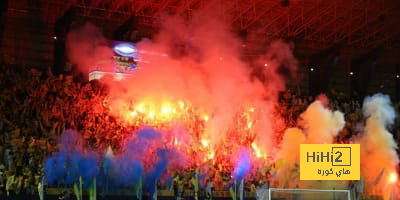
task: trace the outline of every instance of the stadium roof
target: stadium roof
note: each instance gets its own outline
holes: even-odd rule
[[[211,5],[216,5],[220,6],[218,10],[234,32],[242,38],[246,45],[243,51],[244,57],[249,58],[256,57],[265,52],[268,43],[277,38],[281,38],[295,43],[295,56],[301,61],[300,70],[304,77],[308,77],[312,80],[319,76],[317,84],[310,82],[310,85],[318,85],[322,82],[336,87],[340,86],[339,90],[351,92],[349,85],[358,85],[353,83],[357,79],[360,88],[366,88],[365,82],[369,83],[370,91],[376,91],[392,93],[399,91],[400,84],[398,76],[400,72],[400,7],[400,0],[56,0],[21,0],[8,2],[8,20],[5,32],[4,50],[16,63],[29,64],[33,66],[40,66],[44,63],[51,65],[53,47],[54,27],[68,16],[69,11],[73,10],[74,20],[84,21],[88,20],[101,27],[106,37],[111,39],[120,28],[127,25],[131,29],[139,29],[139,36],[151,36],[157,28],[164,13],[179,15],[187,19],[191,18],[196,11]],[[318,68],[317,72],[326,74],[313,73],[314,78],[309,73],[309,67]],[[137,27],[131,27],[133,17]],[[29,47],[30,53],[21,50]],[[336,58],[339,53],[340,57],[338,63]]]
[[[400,1],[395,0],[267,0],[160,0],[57,0],[34,0],[24,3],[20,1],[11,1],[9,7],[16,10],[27,9],[39,9],[47,17],[50,24],[60,17],[72,6],[78,9],[78,15],[107,21],[123,21],[128,19],[133,15],[139,17],[141,25],[156,26],[160,15],[166,12],[190,18],[194,11],[210,4],[220,4],[222,7],[221,11],[228,23],[232,24],[232,29],[240,31],[246,30],[247,35],[253,35],[258,44],[276,38],[292,38],[307,41],[319,48],[325,48],[338,43],[343,43],[350,46],[372,49],[382,44],[397,42],[400,35],[400,11]]]

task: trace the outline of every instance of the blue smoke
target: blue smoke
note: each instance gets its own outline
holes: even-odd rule
[[[140,179],[143,175],[143,168],[141,162],[132,159],[128,157],[123,156],[114,160],[113,170],[114,182],[115,182],[119,185],[121,185],[127,187],[132,187],[136,184],[137,184]]]
[[[143,185],[149,191],[151,198],[154,193],[156,184],[161,177],[171,161],[178,159],[179,155],[178,152],[171,151],[167,149],[160,148],[162,145],[162,133],[152,128],[145,128],[136,132],[135,136],[127,140],[120,152],[117,156],[107,155],[100,157],[98,153],[89,149],[84,147],[84,141],[81,136],[72,130],[68,130],[61,135],[60,140],[60,149],[45,161],[45,168],[46,178],[50,186],[59,186],[60,184],[71,185],[79,182],[79,177],[82,177],[84,187],[87,188],[91,184],[94,177],[98,177],[98,186],[106,185],[106,188],[111,187],[120,187],[120,186],[132,188],[141,180],[143,180]],[[157,157],[155,162],[146,164],[154,164],[151,169],[145,170],[143,166],[148,159],[149,149],[155,152]]]
[[[82,151],[82,146],[83,142],[81,136],[74,131],[69,129],[70,130],[66,130],[60,137],[60,142],[59,140],[60,146],[60,152],[71,154],[81,153]]]
[[[62,180],[67,174],[67,155],[64,153],[56,153],[51,157],[46,160],[45,165],[45,176],[47,181],[49,185],[58,185],[63,184]]]
[[[77,158],[78,166],[79,172],[80,170],[79,176],[81,176],[83,181],[83,185],[86,187],[90,186],[95,176],[99,174],[100,169],[98,161],[98,155],[94,152],[88,152],[84,155],[79,155],[75,158]]]
[[[168,160],[169,151],[164,149],[159,149],[157,152],[158,160],[154,167],[154,169],[147,174],[145,181],[145,185],[149,193],[151,198],[152,198],[154,193],[155,193],[155,189],[157,182],[160,178],[162,174],[166,169],[168,165]]]
[[[108,175],[111,174],[112,170],[114,166],[113,165],[113,159],[112,155],[105,155],[103,159],[103,173]]]
[[[233,177],[237,180],[237,183],[239,183],[242,181],[249,171],[251,167],[251,163],[249,158],[248,153],[243,151],[240,155],[238,162],[237,162],[233,173]]]
[[[89,186],[95,176],[97,176],[99,172],[98,155],[93,151],[86,150],[84,153],[82,143],[82,138],[75,132],[71,130],[68,130],[62,134],[60,138],[60,152],[54,153],[51,157],[46,160],[45,165],[45,175],[49,185],[58,185],[63,184],[70,185],[74,183],[78,183],[80,177],[82,177],[83,185],[85,188]]]
[[[130,138],[125,144],[123,148],[123,152],[113,161],[111,166],[112,170],[106,170],[113,172],[114,179],[117,183],[127,187],[133,186],[144,176],[143,161],[145,154],[152,142],[161,141],[161,133],[151,128],[145,128],[140,130],[136,133],[136,137]]]
[[[148,128],[150,127],[142,129],[137,132],[137,136],[135,136],[139,139],[152,140],[160,140],[162,136],[160,132],[152,128]]]

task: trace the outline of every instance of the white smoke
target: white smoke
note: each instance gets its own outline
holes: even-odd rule
[[[384,193],[385,199],[388,199],[391,191],[390,176],[392,174],[397,174],[396,169],[399,163],[399,159],[397,155],[396,150],[398,147],[394,139],[392,134],[388,131],[388,127],[393,124],[396,116],[395,110],[391,105],[390,97],[388,95],[377,94],[365,98],[363,105],[363,113],[366,118],[366,122],[363,135],[359,140],[361,151],[361,170],[367,182],[366,187],[366,192],[379,193]]]
[[[305,132],[307,136],[307,142],[311,144],[332,144],[334,141],[334,139],[343,128],[345,124],[344,115],[341,111],[332,111],[324,107],[322,101],[317,100],[309,105],[305,112],[301,114],[302,122],[303,127],[304,125]]]
[[[328,105],[328,100],[325,96],[321,96],[315,101],[309,105],[305,112],[301,114],[299,123],[303,128],[303,130],[298,128],[290,128],[285,131],[284,136],[278,158],[278,167],[277,177],[278,181],[281,185],[278,187],[294,187],[297,185],[301,185],[301,187],[337,189],[341,188],[345,188],[345,184],[341,181],[326,181],[322,183],[311,181],[301,181],[299,180],[300,144],[330,144],[334,143],[334,139],[343,128],[345,124],[344,115],[341,111],[333,111],[325,107],[324,105]]]

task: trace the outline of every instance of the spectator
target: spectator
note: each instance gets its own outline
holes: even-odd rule
[[[119,149],[122,140],[133,130],[137,129],[139,125],[133,125],[129,127],[110,113],[110,108],[107,102],[107,89],[99,82],[75,82],[71,76],[54,76],[50,70],[42,71],[34,69],[17,71],[13,68],[1,65],[0,84],[2,88],[0,96],[0,131],[4,134],[0,134],[0,190],[12,197],[18,194],[37,194],[37,188],[40,178],[44,176],[43,168],[44,160],[53,152],[59,150],[55,139],[68,128],[76,130],[82,134],[91,147],[99,147],[111,145],[113,149]],[[227,142],[221,144],[213,159],[220,164],[207,163],[207,181],[204,185],[207,189],[207,195],[210,200],[212,196],[211,187],[219,191],[231,181],[230,175],[233,167],[227,155],[231,155],[233,149],[243,146],[250,146],[256,135],[249,133],[247,138],[237,132],[232,131],[226,134],[233,138],[241,138],[232,141],[240,141],[238,145]],[[285,128],[295,126],[300,115],[315,98],[311,97],[296,95],[288,91],[283,94],[275,112],[270,114],[278,116],[274,124],[277,133],[276,142],[281,140]],[[344,95],[336,92],[331,98],[329,107],[344,112],[346,121],[345,127],[337,138],[337,143],[347,143],[358,131],[357,123],[363,120],[362,110],[360,102],[356,100],[346,100]],[[175,196],[182,196],[184,190],[192,188],[193,169],[177,170],[174,182]],[[261,171],[250,172],[254,180],[245,180],[249,186],[248,190],[252,191],[270,181],[273,186],[279,184],[269,175],[273,169],[267,167]],[[195,132],[197,138],[200,131],[204,130],[204,124],[195,117],[191,116],[196,123],[188,128],[191,132]],[[392,128],[396,139],[400,140],[400,117]],[[235,130],[241,130],[248,125],[246,120],[238,119],[238,125]],[[194,157],[198,156],[195,151],[189,153]],[[395,103],[398,111],[400,103]],[[204,148],[200,144],[199,149]]]

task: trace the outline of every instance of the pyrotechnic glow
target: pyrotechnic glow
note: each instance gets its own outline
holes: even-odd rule
[[[202,139],[201,142],[204,147],[207,147],[209,144],[208,140],[204,139]]]
[[[284,81],[273,74],[268,79],[271,84],[267,87],[262,81],[252,78],[252,71],[249,67],[247,62],[242,62],[231,44],[236,42],[230,39],[230,32],[226,32],[222,29],[205,38],[201,30],[194,29],[189,34],[200,35],[199,40],[183,41],[193,43],[187,50],[188,55],[183,56],[184,59],[170,58],[163,51],[175,54],[175,47],[170,48],[168,40],[175,41],[175,34],[161,34],[168,38],[161,38],[157,41],[143,41],[133,45],[128,43],[116,45],[112,52],[105,52],[104,58],[109,58],[110,54],[119,54],[120,60],[127,60],[126,56],[133,59],[142,70],[138,70],[130,77],[126,76],[119,82],[103,79],[110,86],[107,106],[109,106],[115,120],[110,125],[110,130],[114,130],[114,126],[122,130],[114,131],[109,131],[105,134],[97,135],[106,139],[98,141],[116,144],[117,148],[131,135],[135,137],[136,131],[145,128],[153,128],[161,133],[157,139],[161,144],[152,144],[144,151],[155,151],[158,147],[178,152],[190,158],[190,165],[199,166],[207,161],[224,166],[221,170],[228,171],[235,163],[235,157],[239,149],[247,149],[252,161],[265,160],[267,153],[273,152],[273,125],[269,122],[274,118],[280,118],[272,115],[272,107],[275,103],[279,92],[284,89]],[[282,60],[277,62],[290,62],[290,71],[294,71],[296,63],[291,55],[285,43],[276,42],[266,54],[277,55]],[[278,65],[268,64],[269,73],[276,73]],[[77,41],[75,49],[82,52],[81,43]],[[206,28],[208,33],[214,27],[201,26],[201,29]],[[270,61],[269,55],[265,55],[264,64]],[[256,139],[258,147],[253,144],[254,154],[250,146]],[[146,162],[152,163],[151,158],[144,157]],[[176,31],[184,33],[186,29]],[[216,41],[212,38],[222,38]]]
[[[145,126],[149,126],[168,131],[178,123],[183,129],[173,129],[172,132],[166,132],[164,141],[171,147],[189,154],[193,153],[199,156],[198,161],[200,163],[212,160],[213,163],[226,162],[220,159],[230,159],[231,152],[244,145],[251,145],[254,151],[253,158],[260,159],[266,159],[266,152],[263,152],[254,142],[254,128],[257,123],[254,107],[237,108],[237,114],[232,120],[234,123],[231,130],[233,131],[232,135],[228,136],[231,139],[220,143],[216,143],[209,138],[210,134],[205,127],[210,120],[210,115],[201,108],[195,107],[190,101],[184,100],[180,100],[175,102],[169,101],[146,99],[142,101],[132,102],[123,106],[127,111],[124,116],[127,124],[139,128]],[[187,134],[189,138],[182,140],[176,135]],[[179,132],[181,131],[187,131],[187,133]],[[218,147],[218,151],[214,150]],[[175,133],[175,130],[180,131]],[[169,136],[169,134],[174,134]]]
[[[262,157],[262,154],[260,150],[255,143],[252,143],[251,145],[255,152],[257,157],[260,158]]]
[[[262,70],[263,81],[255,77],[247,62],[242,62],[237,50],[233,48],[237,42],[228,30],[216,20],[204,20],[205,15],[199,15],[201,19],[194,20],[195,24],[188,26],[181,24],[175,19],[165,21],[164,28],[155,41],[144,41],[138,45],[139,51],[136,46],[124,45],[117,46],[114,50],[124,55],[141,55],[140,69],[131,79],[125,78],[119,83],[110,83],[109,103],[105,106],[112,107],[111,112],[122,120],[125,125],[110,119],[109,127],[103,131],[84,131],[91,137],[98,137],[96,141],[117,146],[123,143],[127,135],[134,135],[137,140],[131,147],[135,147],[133,151],[128,151],[127,156],[138,152],[147,154],[137,155],[139,159],[131,160],[130,167],[137,161],[147,165],[154,164],[159,178],[166,165],[155,162],[152,155],[160,149],[176,151],[189,159],[190,165],[201,166],[205,160],[222,166],[220,170],[226,172],[235,165],[234,157],[239,149],[245,149],[249,156],[245,161],[268,161],[267,157],[275,157],[277,150],[287,149],[287,155],[296,155],[295,146],[301,138],[304,142],[330,143],[334,141],[333,131],[336,135],[343,127],[345,122],[341,113],[328,111],[321,105],[299,117],[309,125],[304,132],[299,129],[292,139],[289,134],[285,147],[279,146],[280,134],[286,128],[285,117],[278,110],[280,92],[285,91],[285,76],[280,73],[282,68],[295,76],[298,62],[293,56],[290,46],[281,41],[272,42],[265,53],[258,59],[257,66],[265,66],[269,70]],[[381,152],[386,152],[390,155],[395,155],[395,146],[391,136],[385,128],[394,117],[387,114],[394,112],[379,108],[391,107],[389,103],[381,105],[379,100],[371,104],[371,112],[367,112],[366,116],[373,116],[365,129],[372,134],[371,141],[376,141],[376,138],[388,138],[380,145],[368,141],[365,146],[373,146],[373,151],[379,148],[379,153],[369,157],[371,162],[381,158]],[[69,34],[70,58],[80,66],[85,66],[93,58],[110,58],[110,52],[92,52],[93,37],[87,37],[87,42],[82,42],[80,30]],[[169,50],[174,54],[179,53],[175,58],[155,58],[156,55],[163,55],[152,50]],[[179,51],[175,52],[176,38],[180,39],[179,43],[186,44],[183,52]],[[397,182],[397,173],[391,173],[385,182]],[[399,162],[393,158],[388,158],[384,163]],[[315,72],[319,66],[308,67],[311,72]],[[379,170],[387,166],[379,166],[379,161],[374,169]],[[288,176],[279,174],[287,181],[293,181]],[[211,21],[214,23],[201,23],[201,26],[197,26],[199,20],[203,22]],[[151,131],[139,131],[147,127],[151,127]],[[92,73],[93,77],[103,74]],[[217,19],[214,15],[208,19]],[[384,120],[376,120],[383,116]],[[137,145],[141,141],[146,144]],[[152,179],[152,184],[158,183]],[[288,185],[294,186],[294,181]],[[294,164],[295,156],[291,160]],[[120,171],[125,175],[126,171]]]
[[[139,104],[138,106],[137,104],[136,110],[142,113],[144,112],[144,108],[143,104]]]
[[[206,120],[206,123],[209,119],[208,115],[204,115],[203,118],[205,122]]]
[[[179,101],[179,104],[180,108],[184,108],[185,106],[185,105],[183,101]]]
[[[143,121],[151,122],[147,125],[155,125],[159,122],[168,122],[173,120],[177,120],[183,123],[195,123],[194,118],[192,118],[196,116],[200,117],[202,121],[208,122],[209,118],[207,114],[199,114],[196,109],[190,106],[190,104],[186,104],[182,101],[178,101],[177,103],[173,103],[166,101],[161,103],[157,103],[149,101],[145,101],[135,104],[133,111],[127,112],[131,117],[142,116],[142,118],[137,118],[137,120],[142,120],[139,124],[145,125]]]
[[[171,108],[169,104],[167,104],[163,106],[161,112],[162,115],[167,116],[173,112],[172,106]]]
[[[215,154],[216,153],[212,152],[208,154],[208,159],[214,159]]]
[[[151,111],[148,113],[148,117],[151,119],[154,119],[155,115],[153,111]]]
[[[252,126],[252,122],[248,122],[247,127],[249,130]]]
[[[390,172],[389,179],[389,183],[396,183],[398,179],[397,173],[393,172],[391,174]]]

